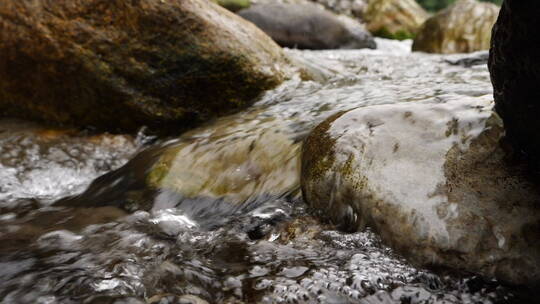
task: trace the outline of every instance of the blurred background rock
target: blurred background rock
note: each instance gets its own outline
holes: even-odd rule
[[[492,28],[496,21],[500,10],[498,6],[491,3],[485,3],[474,0],[461,0],[436,13],[423,24],[414,39],[412,50],[430,53],[440,53],[444,54],[461,53],[467,53],[489,49],[490,45],[491,35]]]
[[[212,0],[234,12],[254,6],[263,5],[296,5],[305,6],[315,4],[322,10],[336,14],[344,23],[349,24],[348,28],[359,28],[359,24],[374,36],[390,39],[402,40],[420,38],[413,50],[431,53],[461,53],[485,50],[489,47],[490,31],[498,13],[498,8],[503,0],[473,0],[469,1],[457,0]],[[262,12],[268,11],[268,18],[280,18],[280,15],[263,8],[257,8]],[[291,22],[284,22],[285,26],[298,29],[298,24],[293,26]],[[303,10],[306,15],[311,13]],[[285,10],[284,14],[291,10]]]
[[[416,0],[422,7],[431,12],[435,12],[445,8],[452,4],[456,2],[456,0]],[[503,1],[501,0],[483,0],[480,2],[488,2],[496,4],[500,6],[501,5]]]

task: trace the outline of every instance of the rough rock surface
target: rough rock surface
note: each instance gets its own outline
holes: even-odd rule
[[[477,273],[509,283],[538,283],[540,279],[540,243],[538,239],[540,228],[540,194],[537,186],[525,178],[524,168],[505,163],[505,155],[499,143],[504,134],[501,120],[492,110],[492,103],[487,95],[484,99],[456,100],[439,103],[411,103],[365,107],[336,115],[317,127],[303,145],[301,185],[305,201],[344,229],[353,230],[371,227],[388,244],[418,264],[426,266],[441,266]]]
[[[376,44],[371,34],[364,29],[360,24],[356,25],[341,21],[338,16],[313,4],[277,4],[262,4],[254,5],[247,9],[238,12],[239,15],[255,24],[282,46],[287,47],[305,49],[335,49],[340,48],[345,49],[376,48]]]
[[[367,25],[367,29],[372,33],[377,36],[394,39],[406,39],[414,37],[423,23],[428,17],[428,13],[414,0],[369,0],[363,19]]]
[[[499,12],[499,7],[494,4],[475,1],[477,0],[461,0],[452,5],[433,16],[426,21],[415,38],[413,45],[413,51],[419,51],[431,53],[465,53],[489,49],[491,36],[491,31]]]
[[[178,133],[178,126],[185,126],[245,107],[263,91],[280,83],[284,75],[283,67],[285,58],[280,48],[268,37],[256,27],[215,4],[206,0],[163,1],[155,0],[127,1],[78,0],[32,1],[5,0],[0,2],[0,109],[2,115],[75,125],[89,125],[109,129],[134,130],[145,124],[166,131],[168,125]]]
[[[493,29],[493,33],[489,65],[494,91],[496,110],[504,122],[508,140],[514,145],[516,151],[523,152],[533,163],[536,168],[540,167],[540,118],[540,93],[539,89],[540,83],[540,36],[536,34],[540,26],[540,2],[531,0],[506,0],[503,5],[498,19]]]

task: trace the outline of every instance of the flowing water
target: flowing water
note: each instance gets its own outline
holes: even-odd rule
[[[193,130],[176,139],[153,142],[146,136],[90,135],[68,130],[54,130],[18,121],[1,121],[0,129],[0,303],[370,303],[523,303],[529,293],[466,274],[415,268],[383,245],[372,232],[343,233],[323,222],[304,206],[298,191],[298,172],[297,159],[302,139],[317,124],[333,113],[360,106],[401,102],[440,101],[468,96],[477,97],[492,93],[487,66],[472,60],[462,60],[466,55],[442,56],[410,53],[410,41],[400,42],[378,40],[379,50],[331,51],[286,51],[297,61],[307,67],[314,76],[313,82],[294,78],[264,95],[252,108]],[[174,162],[175,180],[180,179],[202,199],[190,199],[166,192],[152,193],[145,208],[137,205],[126,208],[124,195],[134,187],[141,187],[137,173],[140,163],[156,157],[147,157],[148,152],[173,149],[182,155]],[[56,200],[83,192],[96,177],[117,168],[121,169],[97,180],[81,195],[69,200],[67,206],[53,205]],[[248,140],[253,157],[235,157]],[[148,149],[121,168],[135,153]],[[195,178],[204,181],[194,189]],[[71,201],[77,201],[79,207],[68,206]],[[286,134],[281,137],[267,134]]]

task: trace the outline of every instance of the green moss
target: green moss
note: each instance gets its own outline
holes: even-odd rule
[[[334,150],[335,140],[329,136],[327,132],[331,126],[332,123],[346,112],[344,111],[333,115],[315,128],[304,142],[302,150],[302,161],[301,176],[311,181],[322,178],[335,161],[334,156]]]
[[[372,34],[378,37],[390,39],[399,40],[414,39],[416,35],[413,33],[409,32],[405,30],[400,30],[396,32],[392,33],[386,28],[381,28],[381,29]]]
[[[161,152],[159,158],[152,166],[146,178],[146,184],[148,187],[157,189],[161,187],[163,179],[168,175],[173,164],[173,162],[179,152],[182,148],[182,146],[177,146],[175,147],[170,147]]]
[[[163,162],[160,161],[153,167],[148,175],[146,182],[146,184],[152,187],[158,188],[160,183],[170,170],[170,164]]]

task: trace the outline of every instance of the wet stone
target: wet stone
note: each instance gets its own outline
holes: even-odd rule
[[[540,196],[534,180],[530,178],[524,165],[509,163],[500,142],[504,134],[501,119],[492,111],[493,103],[488,95],[480,98],[462,98],[436,103],[406,103],[359,108],[333,117],[317,127],[303,145],[302,182],[303,196],[311,207],[321,210],[321,214],[343,229],[353,231],[370,227],[390,246],[418,265],[434,267],[439,266],[476,273],[513,284],[537,284],[540,279],[540,247],[530,231],[536,231],[540,218],[539,206]]]

